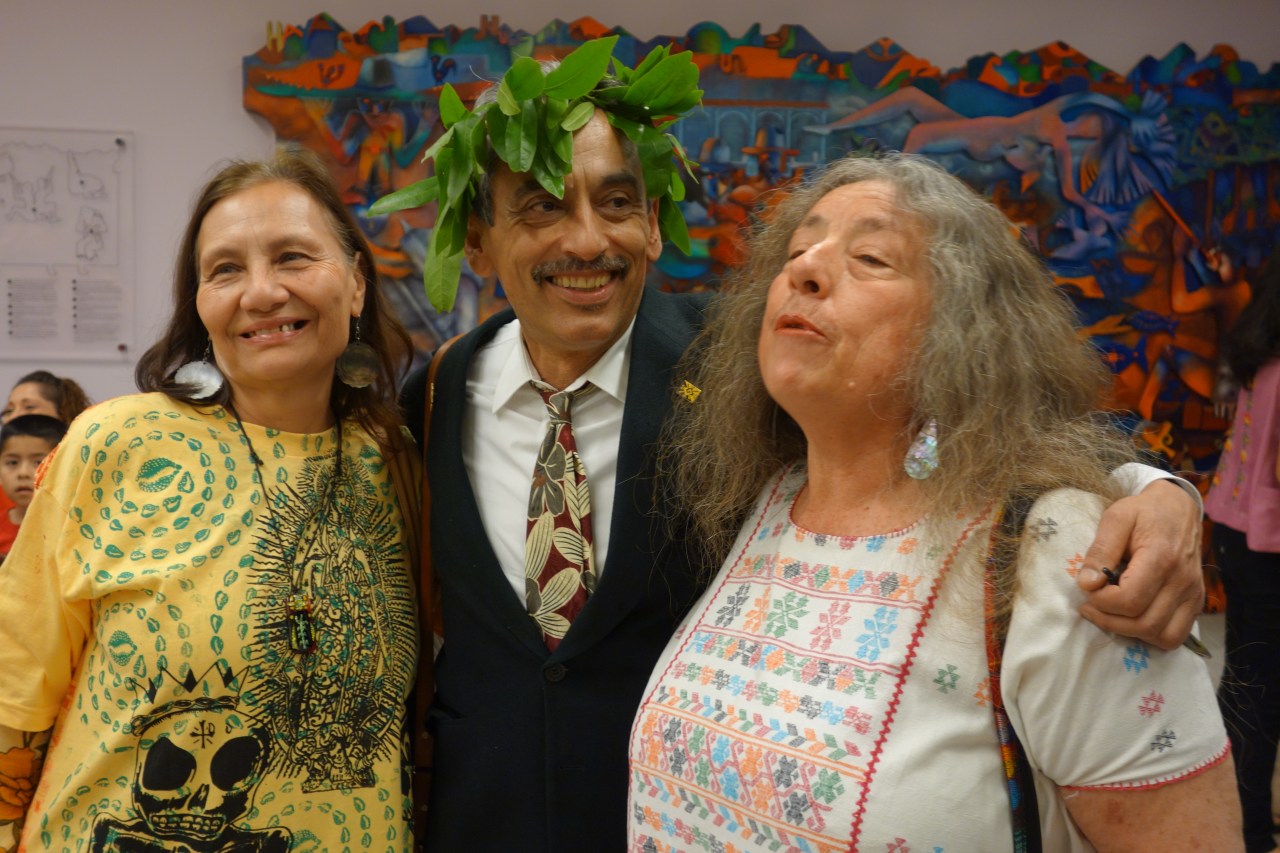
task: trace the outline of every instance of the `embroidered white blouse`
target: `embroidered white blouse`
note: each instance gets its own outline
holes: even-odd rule
[[[1012,849],[1009,803],[989,698],[981,586],[991,518],[971,518],[941,527],[927,520],[883,536],[848,538],[817,535],[795,526],[789,514],[805,474],[793,469],[768,486],[720,574],[681,625],[654,670],[632,731],[629,848],[636,851],[973,851]],[[1081,597],[1074,580],[1101,513],[1101,502],[1090,494],[1061,490],[1040,498],[1030,514],[1001,677],[1006,706],[1035,772],[1046,850],[1091,851],[1069,818],[1057,787],[1129,787],[1161,785],[1221,762],[1229,748],[1205,666],[1187,649],[1166,652],[1102,632],[1077,614]]]

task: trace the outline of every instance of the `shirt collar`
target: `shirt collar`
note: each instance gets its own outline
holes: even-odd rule
[[[601,391],[621,402],[625,402],[630,358],[630,347],[635,321],[634,316],[621,336],[592,366],[563,390],[574,390],[589,381]],[[509,348],[494,390],[492,405],[494,413],[509,406],[514,395],[525,389],[531,390],[530,382],[540,377],[524,345],[520,330],[519,320],[515,319],[503,329],[503,338],[510,336],[515,338]]]

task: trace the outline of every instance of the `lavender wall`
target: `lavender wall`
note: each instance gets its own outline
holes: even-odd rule
[[[269,153],[273,139],[268,127],[241,107],[240,58],[263,46],[268,19],[299,23],[324,10],[350,30],[385,14],[398,19],[422,13],[437,24],[474,25],[479,11],[496,14],[510,25],[534,30],[556,17],[568,20],[587,15],[642,36],[684,32],[692,23],[710,19],[736,35],[757,21],[768,32],[785,23],[803,24],[832,47],[854,49],[887,35],[913,53],[947,69],[981,53],[1033,48],[1062,39],[1118,72],[1127,72],[1144,54],[1162,55],[1180,41],[1203,53],[1219,42],[1233,46],[1243,58],[1265,66],[1280,60],[1280,3],[1269,0],[1206,3],[1202,0],[1079,0],[1069,6],[1048,0],[969,0],[966,4],[928,0],[811,0],[786,5],[770,0],[652,0],[645,2],[586,3],[581,0],[486,0],[478,5],[468,0],[357,2],[353,0],[231,0],[217,4],[176,0],[44,0],[10,0],[0,12],[0,126],[129,131],[135,134],[135,260],[140,348],[152,341],[167,310],[171,262],[191,197],[217,162],[228,157],[258,157]],[[47,365],[81,381],[95,399],[132,391],[132,356],[114,363],[65,363]],[[0,359],[0,394],[20,375],[39,365]]]

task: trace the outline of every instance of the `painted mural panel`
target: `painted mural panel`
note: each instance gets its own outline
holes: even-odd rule
[[[1210,403],[1219,342],[1248,302],[1250,279],[1280,237],[1280,65],[1264,71],[1220,45],[1201,58],[1181,44],[1162,57],[1139,58],[1127,74],[1104,67],[1064,43],[1032,51],[979,55],[946,72],[887,38],[851,50],[831,49],[799,25],[764,34],[757,26],[737,38],[713,23],[696,24],[686,34],[645,40],[587,18],[526,33],[485,15],[476,27],[438,26],[424,17],[370,22],[351,32],[324,14],[300,25],[270,25],[265,46],[244,60],[244,106],[270,120],[281,140],[297,140],[326,156],[351,208],[372,240],[385,285],[423,352],[503,306],[501,289],[464,268],[457,310],[443,317],[430,310],[422,290],[422,260],[433,220],[432,209],[369,218],[368,206],[382,195],[428,176],[420,155],[439,132],[437,92],[448,81],[467,102],[519,57],[555,58],[594,36],[619,34],[615,55],[632,67],[656,44],[670,43],[694,53],[706,92],[704,107],[672,129],[700,165],[683,204],[693,240],[689,256],[669,246],[651,273],[651,285],[678,291],[712,288],[742,255],[741,228],[768,205],[770,190],[803,180],[821,164],[857,149],[902,148],[934,159],[994,200],[1042,254],[1115,376],[1114,405],[1141,441],[1173,467],[1209,471],[1216,461],[1224,422]]]

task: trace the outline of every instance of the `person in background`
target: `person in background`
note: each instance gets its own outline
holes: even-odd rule
[[[78,383],[69,378],[59,377],[45,370],[36,370],[22,377],[14,386],[4,407],[0,412],[0,425],[13,417],[29,414],[41,414],[56,418],[68,424],[92,403]],[[14,505],[4,493],[0,492],[0,516],[13,511]]]
[[[682,367],[702,394],[676,409],[663,466],[694,530],[724,567],[681,625],[653,670],[630,737],[629,850],[1018,850],[1035,832],[1050,851],[1239,851],[1240,823],[1229,749],[1206,668],[1188,648],[1164,651],[1101,630],[1075,614],[1084,597],[1075,580],[1105,507],[1119,493],[1107,472],[1135,455],[1129,439],[1093,415],[1110,378],[1091,347],[1078,337],[1070,305],[1000,210],[934,163],[907,154],[839,160],[782,202],[752,241],[749,261],[730,284]],[[1022,750],[1031,777],[1013,790],[1005,769]],[[1019,812],[1033,786],[1040,809]],[[739,535],[726,530],[746,513]]]
[[[57,418],[68,424],[92,404],[79,384],[70,378],[59,377],[45,370],[38,370],[21,377],[14,386],[0,415],[0,423],[7,422],[10,418],[27,414],[42,414]]]
[[[412,845],[404,736],[405,703],[416,670],[418,633],[410,548],[417,492],[416,451],[402,433],[395,389],[410,343],[379,292],[370,248],[316,156],[284,148],[266,162],[233,162],[214,176],[197,197],[175,264],[172,315],[135,370],[141,394],[113,398],[76,419],[44,470],[14,549],[0,569],[0,790],[0,848],[122,850],[372,850],[400,853]]]
[[[1235,400],[1233,421],[1205,502],[1206,512],[1213,521],[1211,548],[1219,568],[1226,596],[1226,663],[1218,697],[1232,743],[1244,816],[1245,840],[1249,853],[1275,850],[1272,783],[1280,734],[1280,452],[1280,261],[1272,259],[1256,279],[1252,301],[1223,344],[1223,360],[1239,390]]]
[[[66,432],[67,424],[56,418],[39,414],[30,414],[11,418],[0,429],[0,487],[13,506],[0,516],[0,561],[9,553],[32,498],[36,471],[43,460],[54,448]]]
[[[426,434],[434,571],[439,590],[444,642],[435,666],[435,701],[427,720],[435,748],[426,842],[430,850],[616,851],[625,844],[628,726],[656,659],[694,597],[702,558],[693,543],[668,535],[669,503],[654,491],[653,451],[658,431],[687,375],[674,365],[701,325],[706,295],[675,295],[644,287],[646,271],[662,251],[658,203],[646,194],[648,178],[637,147],[609,121],[618,102],[599,92],[620,84],[607,75],[597,82],[598,105],[573,132],[571,168],[558,195],[549,191],[529,172],[516,172],[498,158],[493,140],[476,159],[487,167],[461,176],[479,183],[464,236],[466,257],[473,272],[498,278],[512,305],[457,341],[442,357],[430,388],[427,368],[411,375],[403,392],[407,422]],[[1137,497],[1110,506],[1079,582],[1093,593],[1080,611],[1116,630],[1177,647],[1203,604],[1198,546],[1199,508],[1180,488],[1156,482]],[[1100,566],[1115,566],[1124,554],[1133,554],[1124,584],[1105,588]],[[594,539],[585,549],[560,520],[566,514],[572,527],[588,515]],[[528,116],[550,108],[539,94],[521,105]],[[589,490],[568,483],[569,460],[584,474]],[[586,567],[566,584],[562,558]],[[495,85],[477,100],[477,110],[499,92]],[[1078,619],[1077,607],[1063,603],[1063,616]],[[561,443],[571,421],[574,450]],[[571,510],[547,522],[551,508]],[[551,604],[577,611],[564,618]],[[474,125],[482,134],[496,124]]]

